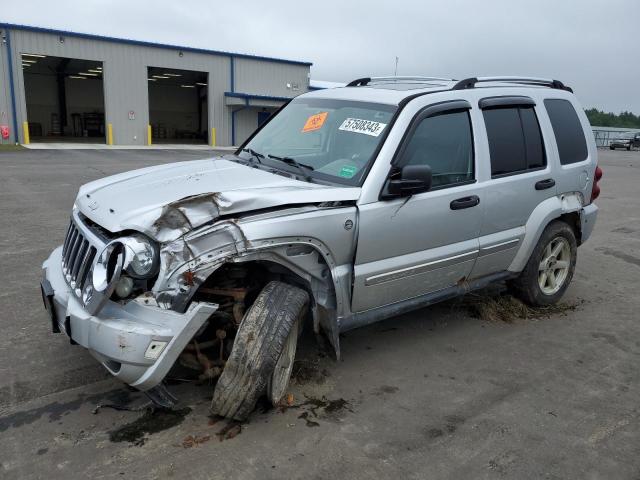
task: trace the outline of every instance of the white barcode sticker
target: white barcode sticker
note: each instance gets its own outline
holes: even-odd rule
[[[387,124],[368,120],[353,118],[346,118],[340,126],[338,130],[364,134],[377,137],[382,133]]]

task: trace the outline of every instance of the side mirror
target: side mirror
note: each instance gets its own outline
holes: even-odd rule
[[[410,196],[416,194],[428,191],[431,187],[432,183],[432,174],[430,166],[426,165],[408,165],[393,174],[388,178],[382,193],[382,199],[387,199]]]

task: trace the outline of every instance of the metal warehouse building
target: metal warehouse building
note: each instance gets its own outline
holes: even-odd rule
[[[205,143],[222,146],[237,145],[276,109],[289,99],[308,90],[311,63],[122,39],[25,26],[0,23],[0,143],[61,142],[106,143],[116,145],[144,145],[160,143]]]

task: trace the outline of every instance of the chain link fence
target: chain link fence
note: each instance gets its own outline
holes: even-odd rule
[[[634,133],[640,131],[640,129],[627,128],[605,127],[598,127],[594,126],[592,129],[597,147],[608,147],[612,140],[616,138],[620,135],[624,133]]]

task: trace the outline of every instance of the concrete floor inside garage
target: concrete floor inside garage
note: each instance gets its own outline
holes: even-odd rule
[[[289,478],[445,479],[458,478],[637,479],[640,474],[640,371],[640,335],[638,283],[640,264],[640,152],[599,151],[604,174],[598,221],[592,239],[579,249],[576,275],[563,301],[570,309],[547,316],[503,322],[477,319],[457,302],[447,302],[348,333],[342,337],[343,360],[337,363],[306,336],[299,352],[300,365],[292,388],[294,408],[258,412],[242,427],[209,420],[208,410],[212,389],[209,385],[176,384],[170,387],[182,399],[181,410],[173,416],[151,419],[143,412],[105,410],[93,415],[92,410],[100,403],[143,404],[144,396],[128,391],[115,381],[81,348],[70,346],[65,336],[51,334],[42,306],[38,285],[42,260],[62,241],[74,196],[82,183],[132,168],[211,156],[204,151],[78,150],[26,150],[14,152],[0,151],[0,270],[2,274],[0,300],[0,477],[4,479],[43,478],[217,478],[272,479]]]

